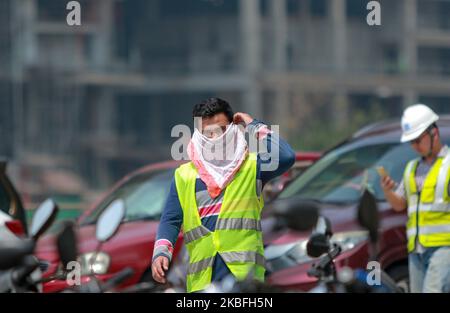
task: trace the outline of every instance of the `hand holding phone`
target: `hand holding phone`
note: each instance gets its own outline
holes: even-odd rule
[[[381,178],[381,187],[382,187],[384,191],[392,190],[396,188],[397,187],[397,183],[393,180],[383,166],[377,166],[376,169],[378,173]]]
[[[387,172],[383,166],[377,166],[376,169],[381,178],[384,178],[389,176],[388,172]]]

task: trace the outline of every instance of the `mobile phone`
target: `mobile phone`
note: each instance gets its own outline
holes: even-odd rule
[[[378,173],[380,176],[381,177],[383,178],[389,176],[388,172],[387,172],[383,166],[377,166],[376,169]]]

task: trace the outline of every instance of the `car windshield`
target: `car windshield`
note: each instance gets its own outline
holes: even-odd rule
[[[159,219],[169,191],[171,182],[173,175],[174,169],[166,170],[143,174],[133,177],[122,185],[102,201],[87,217],[82,220],[81,225],[86,225],[95,223],[103,210],[113,201],[117,199],[122,199],[125,201],[126,211],[124,221],[130,221],[146,219],[155,220]]]
[[[379,201],[385,200],[380,184],[380,178],[376,170],[376,166],[383,166],[392,178],[399,184],[401,180],[403,171],[408,161],[416,157],[416,155],[409,144],[400,144],[396,142],[380,142],[376,143],[362,144],[359,142],[350,143],[337,148],[324,156],[290,184],[280,193],[279,198],[284,198],[294,196],[298,196],[305,199],[315,200],[320,202],[341,204],[357,202],[361,195],[362,187],[367,186],[375,195]]]

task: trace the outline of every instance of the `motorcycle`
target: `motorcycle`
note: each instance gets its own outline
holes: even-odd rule
[[[342,292],[365,293],[400,293],[404,291],[399,288],[393,279],[383,270],[379,268],[379,282],[375,284],[369,284],[368,279],[368,272],[364,269],[359,269],[353,270],[348,267],[342,268],[338,273],[335,265],[335,260],[343,250],[337,243],[331,243],[332,231],[331,222],[325,217],[321,216],[315,229],[307,242],[307,252],[310,257],[319,258],[317,262],[313,264],[308,273],[309,276],[318,278],[320,284],[311,292]],[[360,225],[368,231],[369,235],[369,261],[378,261],[378,231],[379,221],[377,203],[376,199],[371,192],[365,189],[362,195],[357,212],[357,219]]]

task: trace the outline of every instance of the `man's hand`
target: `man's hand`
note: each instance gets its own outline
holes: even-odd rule
[[[236,124],[244,123],[245,125],[246,126],[252,122],[253,120],[253,119],[249,114],[240,112],[238,112],[234,114],[233,118],[233,122]]]
[[[152,275],[155,280],[156,281],[163,284],[166,283],[165,274],[165,273],[168,269],[169,265],[169,259],[165,256],[159,256],[153,261],[152,266]]]
[[[381,178],[381,186],[383,190],[385,193],[393,190],[396,184],[394,180],[389,176],[384,176],[386,177]]]
[[[394,211],[400,212],[406,209],[407,205],[407,201],[402,197],[396,194],[394,190],[394,188],[396,184],[394,180],[390,177],[388,176],[384,176],[386,177],[381,178],[380,183],[381,186],[385,195],[386,200],[390,203]]]

